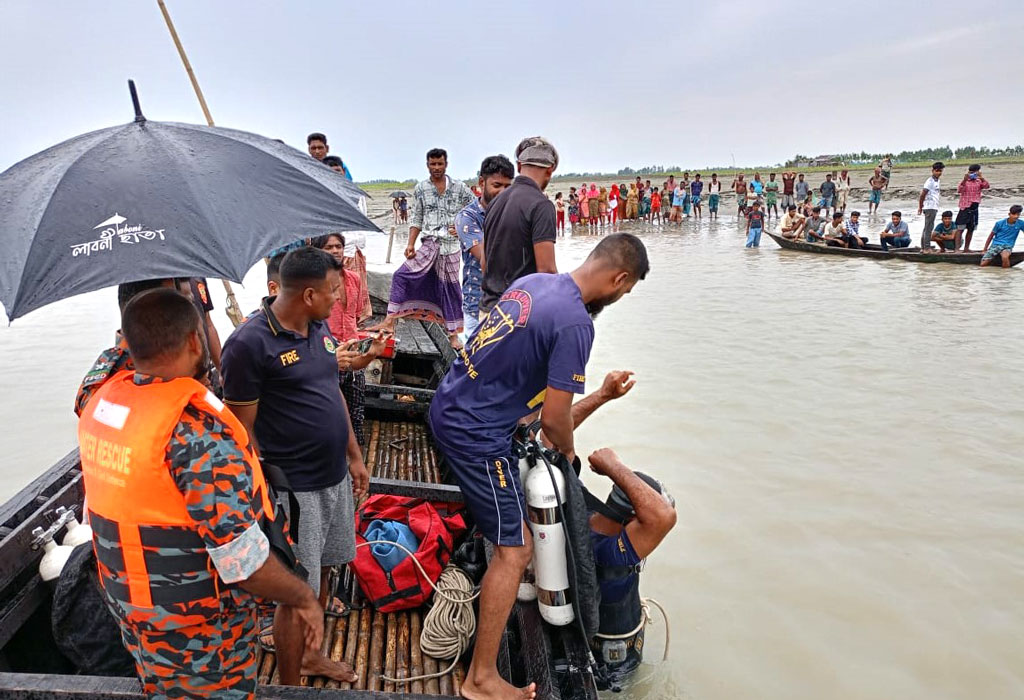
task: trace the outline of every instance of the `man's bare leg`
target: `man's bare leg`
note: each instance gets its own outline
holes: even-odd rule
[[[502,636],[524,572],[532,556],[532,536],[525,522],[523,522],[525,547],[496,546],[494,555],[483,578],[480,597],[477,636],[471,664],[461,689],[462,696],[468,700],[530,700],[536,696],[536,683],[531,683],[525,688],[516,688],[500,677],[497,668],[497,657]]]

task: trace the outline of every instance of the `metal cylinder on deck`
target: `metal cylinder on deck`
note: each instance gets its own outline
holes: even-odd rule
[[[560,472],[541,464],[530,471],[525,484],[525,492],[534,544],[533,565],[538,605],[542,616],[548,623],[559,626],[567,625],[574,620],[574,614],[566,560],[566,533],[560,516],[559,503],[565,504],[565,480]]]

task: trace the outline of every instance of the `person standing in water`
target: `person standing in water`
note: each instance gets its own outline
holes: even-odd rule
[[[772,171],[769,175],[769,180],[765,185],[765,190],[766,210],[765,208],[766,219],[770,220],[772,210],[774,210],[776,220],[779,216],[777,203],[777,199],[779,191],[779,184],[776,180],[776,173]]]
[[[708,197],[709,219],[717,220],[721,193],[721,183],[718,179],[717,173],[712,173],[711,180],[708,184]]]
[[[702,217],[702,196],[704,185],[701,179],[700,173],[696,173],[693,181],[690,186],[691,194],[691,202],[693,209],[694,215],[697,219]]]

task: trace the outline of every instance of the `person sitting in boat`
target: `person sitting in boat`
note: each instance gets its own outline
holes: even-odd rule
[[[941,254],[947,251],[955,251],[959,249],[961,237],[962,229],[958,228],[954,222],[954,216],[952,211],[947,210],[942,213],[940,223],[934,227],[931,236],[931,241],[938,244],[938,250]]]
[[[804,227],[806,223],[806,218],[798,213],[797,206],[791,203],[787,208],[787,213],[782,217],[780,230],[783,237],[789,239],[799,239],[803,232]]]
[[[826,242],[822,230],[825,225],[825,220],[821,215],[821,207],[815,205],[811,210],[811,215],[806,219],[804,227],[805,238],[807,242]]]
[[[843,215],[841,211],[835,211],[833,215],[831,223],[827,224],[824,230],[824,237],[827,245],[839,247],[856,249],[861,247],[861,241],[859,237],[851,234],[843,220]]]
[[[866,246],[868,241],[866,237],[859,235],[859,223],[860,212],[855,210],[856,211],[852,211],[846,224],[847,230],[851,235],[857,238],[861,246]]]
[[[1024,221],[1019,217],[1024,209],[1021,205],[1012,205],[1009,210],[1008,218],[996,222],[986,242],[980,266],[988,266],[996,257],[1000,257],[1003,269],[1011,267],[1010,260],[1013,247],[1019,234],[1024,228]]]
[[[591,514],[589,523],[601,594],[599,634],[590,642],[600,669],[597,675],[600,685],[617,690],[622,680],[637,669],[642,659],[646,616],[639,592],[639,577],[644,561],[660,544],[676,523],[675,501],[660,482],[651,476],[628,469],[612,449],[602,448],[589,455],[588,462],[593,473],[610,478],[614,485],[602,510]]]
[[[891,216],[891,220],[880,235],[880,242],[883,250],[888,250],[889,247],[898,248],[905,248],[910,246],[911,240],[907,223],[902,221],[902,216],[900,211],[894,211]]]

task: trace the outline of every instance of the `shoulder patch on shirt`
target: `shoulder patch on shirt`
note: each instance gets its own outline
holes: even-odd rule
[[[333,340],[329,336],[325,336],[323,340],[326,351],[330,353],[334,353],[336,349],[336,346]]]

